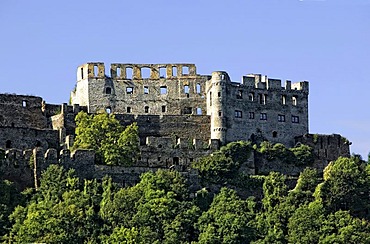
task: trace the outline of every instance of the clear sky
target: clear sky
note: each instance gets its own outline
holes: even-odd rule
[[[86,62],[101,61],[108,65],[113,62],[128,63],[166,63],[183,62],[196,63],[198,74],[209,74],[213,71],[226,70],[234,81],[240,81],[241,76],[250,73],[261,73],[273,78],[288,79],[294,82],[305,80],[310,81],[309,111],[310,133],[341,134],[353,142],[351,149],[353,153],[361,154],[366,160],[370,146],[370,0],[192,0],[182,1],[158,0],[154,1],[132,0],[65,0],[61,1],[39,0],[0,0],[0,93],[12,93],[42,96],[49,104],[68,102],[70,92],[75,84],[77,66]]]

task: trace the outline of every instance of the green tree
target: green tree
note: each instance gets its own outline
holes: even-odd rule
[[[254,218],[254,210],[255,204],[252,199],[242,200],[237,196],[235,191],[227,188],[222,188],[220,192],[215,197],[208,211],[204,212],[199,219],[197,226],[200,232],[199,239],[199,243],[248,243],[255,239],[255,231],[251,222]]]
[[[136,123],[131,124],[125,128],[121,126],[118,120],[111,114],[104,113],[93,115],[89,115],[84,112],[79,112],[76,117],[76,138],[73,147],[75,149],[81,148],[82,149],[93,149],[96,153],[98,161],[99,162],[109,165],[125,165],[129,166],[135,163],[139,156],[139,146],[138,127]]]

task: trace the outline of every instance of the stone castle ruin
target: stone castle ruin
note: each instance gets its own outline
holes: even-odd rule
[[[137,177],[126,175],[129,171],[134,175],[145,170],[154,170],[160,168],[175,168],[186,173],[191,162],[216,150],[221,146],[233,141],[244,140],[256,143],[266,140],[292,147],[298,143],[310,145],[314,150],[316,158],[314,166],[321,169],[339,156],[349,156],[349,142],[338,135],[316,135],[308,134],[308,103],[309,85],[307,81],[295,83],[286,80],[283,86],[281,80],[268,78],[259,74],[249,74],[242,77],[241,82],[233,82],[225,71],[216,71],[209,75],[198,75],[195,64],[110,64],[110,76],[106,75],[104,63],[87,63],[77,68],[77,83],[75,89],[71,92],[70,103],[57,105],[45,103],[41,97],[4,94],[0,94],[0,148],[4,148],[3,158],[0,170],[5,178],[17,177],[18,171],[9,168],[16,166],[11,158],[17,158],[18,165],[24,165],[25,170],[30,166],[29,157],[36,159],[31,171],[37,176],[41,170],[53,160],[58,161],[67,167],[79,169],[81,175],[88,177],[99,177],[105,172],[118,178],[120,182]],[[141,156],[134,168],[107,170],[102,166],[94,165],[94,157],[91,151],[81,150],[72,153],[68,151],[73,144],[75,126],[75,117],[80,110],[93,114],[103,111],[114,114],[121,124],[126,125],[137,122],[139,129]],[[248,174],[264,173],[275,168],[265,162],[255,159],[253,154],[246,165]],[[297,173],[298,169],[288,169],[286,173]],[[42,150],[45,155],[40,157]]]

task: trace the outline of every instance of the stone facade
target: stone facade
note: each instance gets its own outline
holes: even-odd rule
[[[87,178],[102,178],[106,173],[122,184],[134,184],[139,178],[140,173],[161,168],[174,168],[188,175],[195,175],[188,170],[191,162],[211,153],[229,142],[241,140],[247,140],[257,143],[263,140],[282,143],[289,147],[302,143],[313,147],[316,158],[313,167],[323,169],[329,161],[341,156],[349,156],[349,142],[339,135],[316,135],[308,134],[308,103],[309,85],[307,81],[293,83],[287,80],[283,87],[281,80],[268,78],[258,74],[243,75],[241,82],[233,82],[225,71],[216,71],[209,75],[198,75],[194,64],[111,64],[109,76],[105,74],[105,67],[103,63],[87,63],[77,68],[77,82],[75,90],[71,92],[70,104],[47,104],[40,97],[19,95],[0,94],[0,148],[5,148],[2,158],[0,154],[2,178],[11,179],[23,177],[25,181],[19,180],[24,185],[29,184],[33,171],[36,180],[42,170],[52,163],[58,162],[68,168],[75,168],[79,176]],[[81,110],[93,114],[100,112],[114,113],[116,117],[124,127],[134,122],[138,124],[139,130],[141,157],[134,166],[129,168],[94,165],[95,155],[92,151],[79,150],[71,154],[68,149],[72,146],[75,133],[75,117]],[[272,164],[254,154],[242,168],[248,174],[260,173],[265,174],[272,170],[290,174],[296,174],[303,169],[297,167]],[[34,158],[33,169],[30,165],[31,154]]]

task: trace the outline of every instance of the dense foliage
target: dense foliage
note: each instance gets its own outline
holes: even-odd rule
[[[139,146],[138,127],[136,123],[134,123],[124,128],[114,116],[113,114],[104,113],[93,115],[89,115],[82,111],[76,116],[76,131],[75,129],[76,136],[74,144],[74,149],[92,149],[96,152],[96,156],[99,163],[110,165],[124,165],[128,166],[133,164],[137,159],[139,155]]]
[[[122,188],[113,183],[110,178],[104,178],[102,182],[78,179],[72,170],[66,171],[61,166],[51,165],[42,175],[38,191],[26,190],[22,195],[7,181],[1,183],[0,214],[2,240],[11,243],[41,242],[50,243],[370,243],[370,166],[357,158],[352,158],[341,158],[331,163],[325,170],[323,179],[316,170],[307,168],[301,174],[294,188],[290,190],[286,183],[286,177],[280,173],[272,172],[264,178],[262,200],[251,197],[245,199],[240,197],[240,192],[224,187],[215,195],[204,189],[197,192],[191,199],[186,179],[176,171],[160,170],[143,174],[139,183],[133,186]],[[225,148],[228,154],[234,150]],[[230,148],[242,146],[238,144]]]

